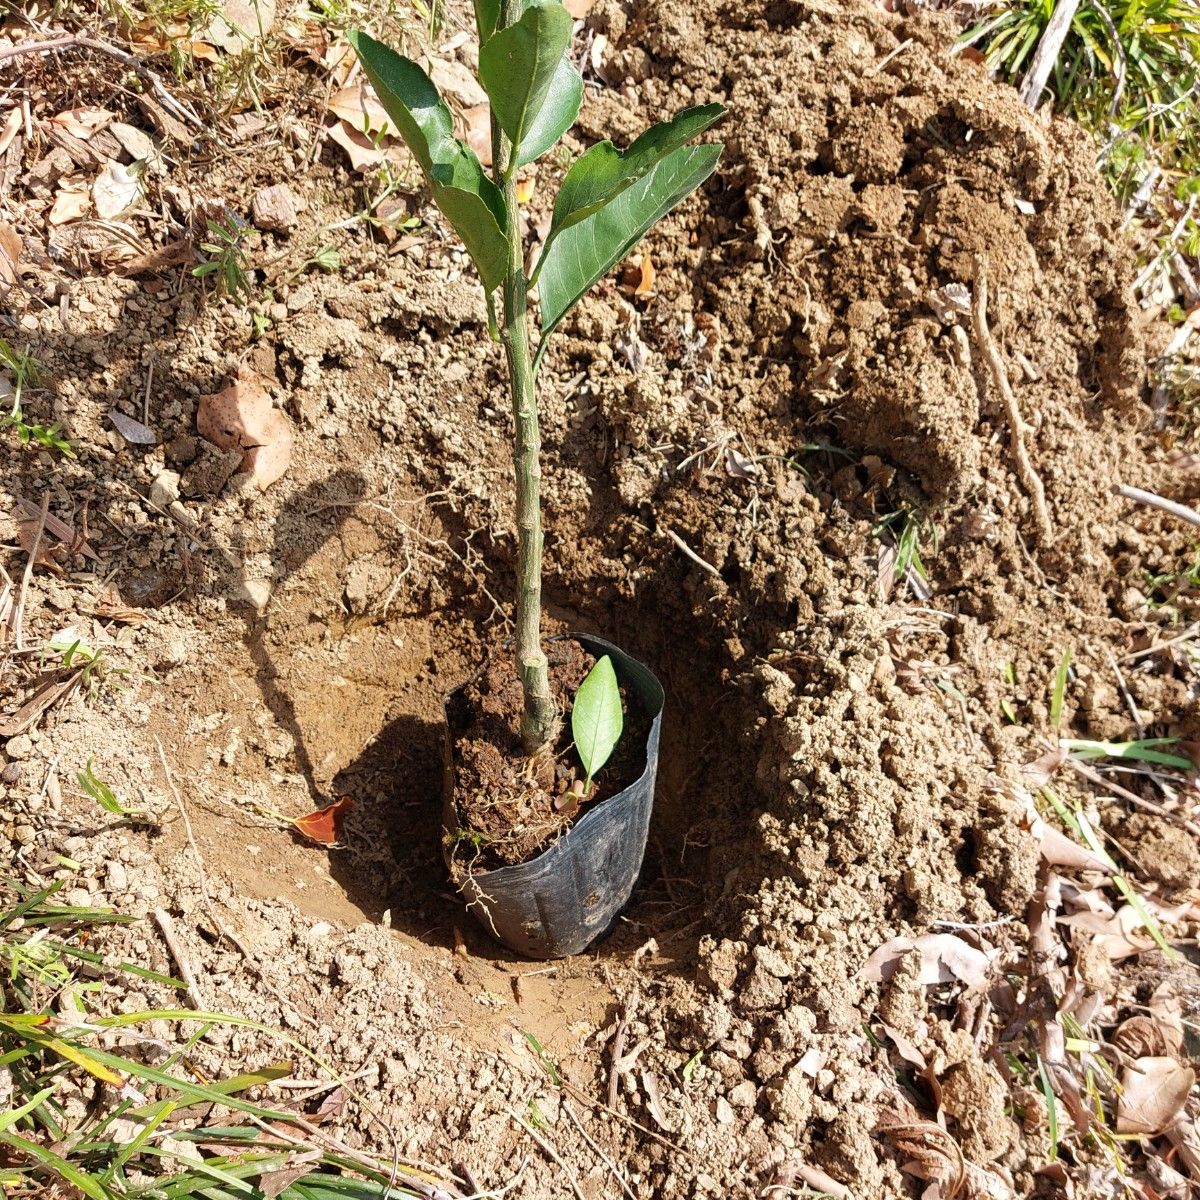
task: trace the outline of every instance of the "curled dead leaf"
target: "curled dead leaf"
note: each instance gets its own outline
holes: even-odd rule
[[[1183,1108],[1196,1081],[1195,1072],[1172,1057],[1141,1057],[1123,1071],[1121,1095],[1118,1102],[1117,1132],[1156,1136],[1171,1125]]]
[[[294,820],[292,824],[302,835],[319,844],[328,847],[337,845],[340,838],[341,816],[355,804],[352,796],[342,796],[331,805],[314,811]]]
[[[93,108],[81,107],[64,111],[51,118],[50,122],[81,140],[87,140],[113,121],[115,114],[103,108]]]
[[[102,220],[110,220],[132,206],[141,195],[141,183],[140,172],[134,168],[111,160],[92,184],[92,197],[97,213]]]
[[[0,294],[16,283],[19,277],[19,266],[23,245],[22,240],[11,225],[0,220]]]
[[[898,937],[890,940],[872,954],[860,972],[864,978],[876,982],[885,981],[893,975],[904,955],[914,952],[919,953],[920,961],[917,982],[928,985],[960,981],[972,987],[982,987],[988,983],[998,951],[978,949],[953,933],[925,934],[917,938]]]

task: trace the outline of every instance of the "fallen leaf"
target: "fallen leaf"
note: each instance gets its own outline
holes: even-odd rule
[[[467,108],[484,103],[488,100],[488,96],[472,72],[458,60],[429,59],[429,74],[431,79],[443,95],[448,95],[459,102],[462,107]]]
[[[11,225],[0,220],[0,290],[5,291],[18,281],[20,260],[22,249],[22,240]]]
[[[310,1119],[314,1124],[321,1125],[340,1116],[348,1101],[349,1094],[344,1086],[338,1086],[327,1095]]]
[[[1117,1133],[1131,1133],[1155,1136],[1167,1128],[1183,1108],[1196,1079],[1194,1071],[1169,1057],[1147,1057],[1138,1059],[1123,1070],[1121,1095],[1118,1101]]]
[[[99,561],[98,556],[88,543],[72,526],[48,512],[45,518],[45,531],[70,548],[71,552],[80,554],[94,561]],[[31,523],[35,528],[41,514],[41,506],[23,497],[18,497],[18,504],[27,516],[23,520]]]
[[[91,207],[91,195],[85,184],[76,186],[63,186],[57,193],[53,204],[47,218],[50,224],[57,226],[78,220],[85,216]]]
[[[641,1071],[641,1080],[646,1099],[648,1111],[660,1128],[666,1132],[670,1133],[675,1131],[675,1126],[667,1117],[663,1109],[656,1075],[649,1071]]]
[[[340,816],[355,805],[352,796],[342,796],[330,806],[312,812],[296,819],[292,822],[299,832],[314,842],[329,847],[337,845],[339,840]]]
[[[1037,790],[1046,786],[1060,766],[1066,761],[1069,752],[1065,747],[1059,746],[1032,762],[1023,765],[1020,769],[1022,780],[1029,789]]]
[[[22,124],[21,112],[19,108],[15,107],[9,110],[0,127],[0,157],[6,152],[16,136]]]
[[[340,89],[332,95],[327,105],[328,110],[344,121],[354,130],[363,133],[384,133],[392,128],[392,123],[373,89],[365,81]]]
[[[876,982],[885,981],[891,977],[906,954],[915,951],[920,955],[920,967],[916,981],[926,986],[957,981],[976,987],[986,986],[990,978],[992,965],[999,951],[986,952],[972,946],[953,933],[925,934],[917,938],[898,937],[890,940],[873,953],[860,972],[865,979]]]
[[[652,295],[656,278],[656,271],[654,267],[652,258],[648,253],[642,255],[640,265],[640,279],[634,290],[634,296],[640,298],[648,298]]]
[[[469,148],[473,150],[484,166],[488,167],[492,166],[492,140],[490,110],[489,104],[485,102],[466,109],[462,114],[466,125],[466,142]]]
[[[72,135],[82,140],[88,140],[97,132],[107,126],[113,119],[115,114],[103,108],[74,108],[60,113],[50,119],[51,124],[56,125]]]
[[[728,474],[735,478],[747,479],[752,478],[758,474],[759,468],[753,461],[729,445],[725,445],[723,453],[724,463]]]
[[[127,607],[116,590],[109,590],[102,594],[95,602],[93,613],[96,617],[132,625],[141,624],[149,619],[149,615],[144,609]]]
[[[254,42],[264,37],[272,29],[275,13],[275,0],[220,0],[216,14],[209,25],[202,33],[205,38],[229,54],[242,55],[251,49]]]
[[[158,444],[158,435],[146,425],[114,408],[109,413],[109,418],[117,432],[127,441],[133,444],[150,446]]]
[[[328,138],[342,148],[346,153],[354,172],[364,173],[377,167],[385,161],[385,156],[371,139],[344,121],[339,121],[327,131]]]
[[[1165,1022],[1160,1021],[1151,1016],[1139,1014],[1129,1018],[1122,1022],[1110,1037],[1110,1043],[1130,1058],[1177,1056],[1182,1047],[1182,1031]]]
[[[272,405],[269,395],[253,374],[243,370],[233,382],[220,392],[200,397],[197,412],[197,429],[200,435],[220,449],[244,451],[240,470],[250,472],[258,489],[264,491],[285,473],[290,463],[293,441],[291,426],[286,416]]]
[[[140,173],[128,166],[112,161],[101,172],[92,185],[92,195],[98,216],[103,220],[110,220],[126,210],[136,202],[141,193]]]

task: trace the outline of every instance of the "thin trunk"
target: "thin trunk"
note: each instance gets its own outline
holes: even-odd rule
[[[520,735],[527,753],[533,754],[550,740],[559,716],[549,687],[548,664],[540,637],[542,534],[540,507],[540,440],[534,378],[527,327],[527,296],[523,249],[514,178],[504,178],[512,148],[493,117],[493,159],[496,182],[503,189],[507,215],[506,233],[510,247],[508,269],[503,286],[503,307],[501,333],[509,371],[515,430],[514,463],[517,493],[518,587],[516,607],[516,659],[524,696]],[[499,28],[505,28],[519,20],[523,9],[522,0],[502,0]]]

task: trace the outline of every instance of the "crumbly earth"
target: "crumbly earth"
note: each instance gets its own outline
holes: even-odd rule
[[[282,1027],[343,1071],[370,1106],[349,1105],[333,1126],[343,1137],[390,1153],[389,1126],[407,1160],[465,1164],[479,1183],[528,1197],[619,1195],[609,1158],[638,1198],[744,1197],[814,1166],[861,1198],[908,1197],[916,1186],[880,1119],[906,1105],[879,1021],[916,1045],[939,1082],[945,1122],[970,1162],[1025,1195],[1049,1151],[1043,1126],[1014,1119],[1001,1063],[972,1037],[963,1007],[904,967],[883,984],[867,981],[863,963],[889,937],[978,924],[1002,955],[1022,951],[1039,853],[1019,807],[994,785],[1046,750],[1054,673],[1073,652],[1061,726],[1075,738],[1136,736],[1123,688],[1149,730],[1198,738],[1200,720],[1185,661],[1152,654],[1114,672],[1113,661],[1162,639],[1145,576],[1180,566],[1188,543],[1172,524],[1113,495],[1116,482],[1181,490],[1144,418],[1144,364],[1155,341],[1128,297],[1133,270],[1088,141],[1069,124],[1035,118],[972,63],[950,56],[946,25],[832,0],[672,0],[640,6],[597,0],[586,23],[608,41],[574,138],[627,140],[660,114],[714,99],[730,105],[722,167],[644,246],[658,270],[649,299],[610,279],[565,324],[544,370],[546,601],[557,626],[598,631],[655,669],[668,693],[656,811],[641,885],[615,933],[588,953],[541,971],[495,947],[450,894],[440,854],[441,702],[505,635],[514,555],[501,353],[487,338],[480,286],[420,192],[410,202],[428,227],[387,245],[353,222],[336,233],[342,270],[277,282],[269,330],[253,342],[244,309],[204,299],[186,272],[134,277],[89,270],[58,284],[48,254],[18,330],[51,373],[29,410],[66,421],[79,461],[11,450],[0,467],[2,489],[82,528],[98,557],[34,572],[23,621],[31,644],[72,626],[126,673],[52,711],[0,755],[8,869],[67,880],[67,896],[174,914],[206,1005]],[[298,230],[267,248],[323,244],[359,204],[339,151],[327,145],[305,171],[302,152],[267,138],[222,152],[197,189],[244,214],[257,187],[287,179],[305,202]],[[243,366],[258,374],[295,426],[289,473],[264,493],[195,434],[196,405]],[[1141,883],[1168,899],[1196,885],[1196,839],[1069,778],[1061,786],[1148,867]],[[946,298],[989,281],[989,324],[1018,401],[1054,535],[1046,539],[1012,454],[1006,413],[969,319]],[[925,513],[928,599],[894,576],[883,520],[905,510]],[[213,1074],[279,1057],[279,1046],[255,1031],[214,1028],[197,1047],[196,1068]],[[626,1019],[616,1118],[559,1095],[523,1036],[532,1032],[572,1085],[605,1097],[615,1022]],[[284,822],[345,793],[354,797],[337,850],[304,844]],[[74,784],[87,761],[130,803],[160,815],[148,829],[109,819]],[[108,948],[164,971],[176,969],[150,921],[112,934]],[[0,714],[11,716],[33,690],[36,656],[5,661]],[[105,418],[111,407],[150,423],[160,444],[129,446]],[[541,1154],[517,1122],[533,1100],[565,1167]],[[107,590],[145,618],[129,625],[96,614]],[[556,167],[540,172],[532,205],[549,208]],[[122,1001],[130,1012],[165,1000],[150,987]],[[27,555],[14,548],[5,565],[18,583]]]

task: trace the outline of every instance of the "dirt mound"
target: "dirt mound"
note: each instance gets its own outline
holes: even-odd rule
[[[653,298],[605,285],[569,319],[547,359],[544,428],[548,598],[555,628],[596,629],[654,668],[669,692],[652,847],[636,902],[595,954],[532,976],[471,930],[446,888],[438,843],[441,697],[473,672],[503,622],[513,558],[501,365],[461,255],[429,235],[386,256],[356,230],[342,248],[343,274],[281,287],[275,328],[255,346],[232,308],[198,310],[187,290],[150,299],[131,280],[90,280],[69,337],[43,312],[33,348],[53,366],[84,452],[78,465],[5,479],[9,492],[51,496],[56,513],[91,499],[93,539],[124,598],[154,611],[119,644],[146,672],[131,691],[56,717],[32,757],[83,763],[104,731],[103,769],[166,805],[158,737],[193,808],[216,899],[252,937],[259,964],[248,980],[197,910],[196,868],[176,824],[134,854],[140,886],[113,893],[136,912],[168,900],[201,930],[192,947],[221,1004],[294,1029],[365,1077],[383,1121],[413,1131],[404,1153],[479,1165],[493,1186],[526,1141],[507,1110],[535,1101],[592,1194],[610,1195],[611,1170],[572,1133],[520,1031],[534,1031],[569,1080],[603,1094],[613,1028],[639,1053],[620,1077],[618,1100],[653,1136],[602,1115],[591,1128],[639,1197],[742,1196],[813,1163],[864,1198],[907,1195],[898,1155],[872,1131],[899,1102],[889,1051],[861,1029],[881,1020],[914,1046],[940,1081],[949,1127],[976,1168],[1022,1188],[1047,1148],[1004,1114],[1006,1080],[969,1032],[975,1019],[901,969],[883,986],[860,974],[869,955],[894,934],[981,925],[998,952],[1023,946],[1038,854],[1020,809],[990,782],[1042,754],[1051,681],[1066,649],[1075,653],[1064,725],[1080,735],[1123,736],[1131,727],[1106,656],[1124,651],[1146,609],[1129,588],[1162,535],[1131,530],[1111,486],[1138,462],[1141,344],[1116,217],[1082,134],[1035,119],[972,65],[950,56],[946,27],[843,3],[703,0],[629,6],[598,0],[587,20],[609,42],[580,126],[587,137],[626,136],[681,105],[722,99],[731,109],[721,172],[644,247],[658,267]],[[293,470],[264,496],[221,473],[193,434],[196,401],[246,362],[273,386],[298,429]],[[960,297],[968,297],[986,270],[990,327],[1027,428],[1022,433],[1045,492],[1054,538],[1044,538],[1011,449],[1006,411]],[[357,798],[333,857],[292,842],[272,814],[293,816],[341,791]],[[1195,703],[1172,672],[1129,675],[1134,701],[1194,737]],[[110,402],[139,412],[149,362],[165,446],[136,453],[104,428]],[[346,221],[350,182],[328,157],[305,182],[312,231]],[[92,598],[51,583],[31,598],[30,623],[90,615]],[[36,783],[7,789],[40,829],[36,860],[50,873],[58,809],[42,806]],[[140,501],[164,470],[195,481],[172,520]],[[69,849],[102,894],[115,834]],[[521,1194],[563,1195],[556,1167],[536,1162]],[[924,560],[897,574],[892,532],[918,536]],[[391,1151],[377,1124],[347,1113],[340,1131]],[[214,1030],[205,1045],[237,1055],[267,1043]],[[1179,834],[1144,821],[1128,834],[1153,849]],[[218,177],[232,198],[248,183],[232,169]]]

